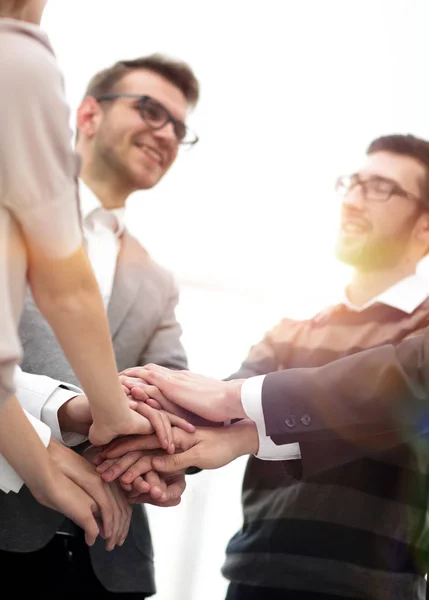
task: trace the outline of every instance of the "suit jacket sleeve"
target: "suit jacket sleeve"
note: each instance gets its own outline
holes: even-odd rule
[[[178,303],[178,289],[172,277],[171,278],[171,286],[163,312],[162,316],[148,344],[141,353],[139,360],[139,365],[144,365],[150,363],[158,364],[167,368],[179,370],[188,368],[187,359],[185,351],[181,341],[182,329],[176,317],[175,310]]]
[[[309,369],[292,369],[269,374],[265,378],[262,391],[262,402],[267,435],[278,445],[288,442],[300,442],[304,465],[311,471],[343,463],[368,453],[383,450],[403,442],[415,440],[429,431],[428,395],[429,391],[429,329],[395,346],[387,345],[346,357],[322,367]],[[340,455],[337,447],[339,443],[342,449]],[[324,447],[329,453],[324,454]]]

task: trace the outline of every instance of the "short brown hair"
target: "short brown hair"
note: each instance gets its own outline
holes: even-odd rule
[[[368,155],[378,152],[389,152],[395,154],[413,158],[421,163],[425,167],[426,175],[424,185],[425,185],[423,201],[426,208],[429,209],[429,142],[421,138],[409,134],[405,135],[401,134],[394,134],[380,137],[371,142],[367,150]]]
[[[190,67],[186,63],[166,57],[160,54],[152,54],[152,55],[131,60],[125,60],[119,61],[112,66],[99,72],[90,80],[84,97],[91,96],[97,98],[114,91],[115,87],[122,79],[127,74],[136,70],[146,70],[151,71],[161,76],[178,88],[184,95],[189,105],[193,107],[197,104],[199,97],[199,83]]]

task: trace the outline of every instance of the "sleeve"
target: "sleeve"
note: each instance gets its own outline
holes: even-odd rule
[[[227,380],[245,378],[241,393],[241,398],[244,410],[248,417],[255,422],[257,428],[259,440],[259,449],[256,457],[265,460],[292,460],[301,458],[299,443],[286,443],[282,445],[276,445],[266,434],[264,416],[262,406],[262,387],[265,374],[276,371],[287,362],[287,348],[291,343],[295,323],[288,319],[284,319],[273,328],[265,334],[262,340],[251,348],[248,355],[237,372],[227,378]],[[280,359],[278,347],[284,349]]]
[[[15,372],[16,395],[22,407],[36,419],[40,420],[49,427],[54,438],[60,442],[68,446],[75,446],[87,440],[86,437],[79,434],[72,433],[61,433],[58,417],[58,409],[69,400],[78,395],[82,394],[82,390],[76,386],[56,380],[46,376],[25,373],[18,366]]]
[[[15,472],[3,456],[0,454],[0,489],[6,493],[13,492],[18,493],[24,483],[20,476]],[[46,448],[48,446],[51,436],[49,427],[26,412],[25,413],[45,446]]]
[[[77,446],[87,441],[87,436],[82,435],[74,432],[61,432],[58,416],[58,410],[68,401],[80,394],[83,392],[68,383],[69,389],[58,387],[46,401],[42,409],[42,420],[50,429],[54,438],[61,443],[69,447]]]
[[[171,288],[167,302],[161,319],[151,339],[140,355],[139,364],[144,365],[150,363],[158,364],[167,368],[178,370],[187,369],[188,365],[185,351],[181,341],[182,329],[176,317],[175,310],[178,303],[178,288],[171,277]]]
[[[52,53],[42,42],[30,36],[10,34],[10,43],[3,45],[0,71],[2,86],[0,97],[0,195],[2,202],[20,226],[29,254],[58,258],[63,258],[75,252],[83,242],[78,215],[77,161],[72,150],[69,109],[65,101],[62,78]]]
[[[276,444],[299,442],[303,460],[308,472],[320,468],[327,468],[333,460],[338,461],[338,452],[323,456],[323,449],[341,447],[348,450],[341,454],[341,463],[366,454],[383,450],[405,442],[416,442],[429,431],[429,329],[422,334],[408,339],[395,346],[387,345],[349,356],[322,367],[307,369],[292,369],[269,374],[265,377],[262,388],[262,402],[266,431]]]
[[[243,384],[241,390],[241,399],[244,411],[249,419],[251,419],[256,424],[259,441],[259,448],[256,457],[265,460],[293,460],[301,458],[300,448],[299,443],[286,443],[282,445],[277,445],[266,434],[264,417],[262,405],[262,388],[265,376],[258,376],[247,379]]]

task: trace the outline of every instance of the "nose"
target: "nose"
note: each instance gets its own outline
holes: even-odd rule
[[[167,142],[171,145],[177,145],[178,141],[175,133],[173,123],[169,122],[164,126],[160,129],[153,131],[153,135],[159,139],[165,140]]]
[[[345,194],[342,200],[342,203],[344,206],[356,208],[362,210],[364,209],[366,202],[364,194],[364,190],[360,184],[356,184]]]

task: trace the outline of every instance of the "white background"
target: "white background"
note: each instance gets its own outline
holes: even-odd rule
[[[429,4],[427,0],[223,0],[213,2],[194,0],[50,0],[43,25],[49,33],[66,78],[68,99],[75,110],[91,75],[118,60],[161,51],[190,63],[201,82],[201,102],[189,121],[202,140],[190,153],[183,153],[163,182],[150,192],[141,193],[129,200],[128,225],[156,258],[175,272],[182,289],[179,313],[192,369],[223,378],[238,367],[251,344],[283,315],[302,318],[326,303],[342,285],[348,272],[331,258],[339,208],[331,189],[336,176],[351,168],[373,138],[386,133],[411,133],[429,138]],[[239,493],[244,460],[219,471],[191,476],[180,508],[149,510],[155,544],[158,592],[155,600],[223,600],[227,583],[219,573],[227,541],[240,525]]]

